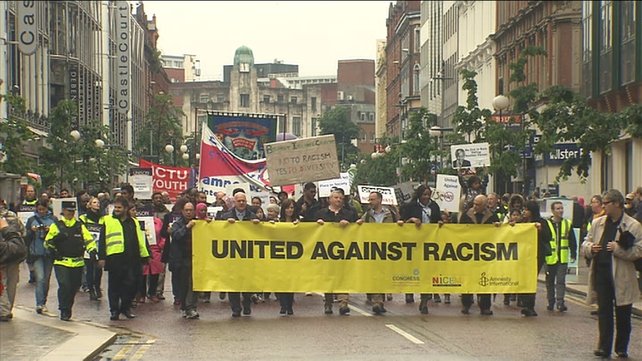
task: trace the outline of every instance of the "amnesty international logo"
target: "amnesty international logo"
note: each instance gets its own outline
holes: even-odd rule
[[[492,276],[488,276],[486,272],[482,272],[479,281],[479,285],[483,287],[491,286],[514,287],[519,286],[519,281],[515,280],[509,276],[498,276],[500,277]]]
[[[485,272],[483,272],[480,277],[479,284],[480,285],[484,287],[488,286],[489,284],[489,278],[487,277]]]

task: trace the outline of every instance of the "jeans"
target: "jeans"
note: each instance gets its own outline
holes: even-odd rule
[[[82,267],[69,267],[58,265],[54,266],[56,278],[59,284],[58,291],[58,296],[59,310],[64,311],[71,311],[74,303],[75,296],[81,285],[83,269]]]
[[[181,302],[181,309],[185,311],[192,310],[196,310],[197,304],[197,293],[193,292],[192,275],[192,271],[191,267],[182,266],[184,267],[179,267],[176,271],[178,277],[179,295],[179,299]]]
[[[90,260],[86,260],[86,284],[87,288],[91,291],[92,290],[97,292],[100,288],[101,284],[102,273],[103,273],[101,268],[97,266],[97,262]]]
[[[53,267],[53,259],[49,256],[48,255],[37,257],[33,263],[34,272],[36,283],[35,296],[36,302],[36,306],[45,306],[47,302],[48,295],[50,284],[50,279]]]
[[[1,281],[4,287],[4,289],[0,297],[0,316],[7,317],[11,316],[16,293],[16,287],[19,280],[19,267],[20,263],[13,263],[0,268],[0,273],[2,273]]]
[[[558,305],[564,302],[566,287],[565,283],[568,266],[568,264],[564,263],[558,263],[554,265],[546,265],[546,277],[547,297],[549,305],[553,305],[557,301]]]

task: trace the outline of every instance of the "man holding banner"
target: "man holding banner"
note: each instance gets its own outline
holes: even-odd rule
[[[222,214],[221,219],[228,220],[229,223],[234,223],[237,221],[251,221],[255,223],[259,223],[257,216],[247,208],[247,201],[246,194],[242,191],[234,193],[234,208]],[[244,315],[251,315],[251,298],[252,292],[242,292],[242,308],[241,307],[241,293],[237,292],[229,292],[228,295],[232,312],[232,317],[240,317],[242,310]]]
[[[369,198],[370,207],[357,222],[358,224],[367,223],[396,223],[398,217],[388,208],[382,206],[383,196],[380,192],[374,191],[370,193]],[[384,297],[384,293],[375,293],[373,294],[369,294],[373,303],[372,310],[377,316],[388,311],[383,306]]]
[[[356,213],[344,206],[344,191],[340,188],[332,188],[329,200],[330,203],[328,207],[319,210],[316,215],[317,221],[318,224],[322,225],[326,222],[333,222],[338,223],[342,226],[345,226],[352,222],[356,222],[357,218]],[[339,311],[341,315],[348,315],[350,311],[348,304],[349,298],[349,294],[345,293],[337,293],[336,295],[340,303],[340,307]],[[333,293],[325,293],[324,300],[324,310],[325,314],[333,314],[332,305],[335,294]]]
[[[432,192],[431,188],[429,186],[422,184],[416,189],[414,194],[410,201],[401,207],[401,220],[407,223],[414,223],[418,226],[427,223],[441,223],[441,211],[439,205],[431,200]],[[430,294],[420,294],[421,300],[419,307],[420,314],[428,314],[427,302],[433,296]],[[406,294],[406,303],[414,303],[414,294]]]
[[[479,195],[474,198],[472,208],[462,215],[460,220],[460,224],[495,224],[499,225],[499,220],[496,215],[487,208],[487,197],[483,195]],[[480,311],[481,315],[493,316],[493,312],[491,309],[491,294],[478,294]],[[462,294],[462,303],[463,307],[461,312],[464,314],[470,314],[470,308],[473,302],[473,294]]]

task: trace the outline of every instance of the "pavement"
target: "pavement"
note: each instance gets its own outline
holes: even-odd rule
[[[0,322],[0,360],[94,360],[109,346],[114,343],[118,343],[117,338],[123,336],[127,331],[73,317],[71,322],[63,322],[58,319],[57,310],[52,310],[46,315],[37,315],[32,307],[18,305],[13,309],[14,319],[9,322]],[[568,296],[581,300],[586,296],[587,288],[587,276],[588,270],[583,266],[578,270],[572,269],[567,278],[567,288]],[[633,305],[633,313],[638,317],[642,317],[642,300]],[[539,274],[539,282],[544,284],[544,273]],[[50,297],[54,298],[51,305],[55,305],[55,292],[52,296],[50,290]]]

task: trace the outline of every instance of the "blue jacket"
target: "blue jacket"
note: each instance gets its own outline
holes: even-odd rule
[[[56,220],[51,211],[50,211],[43,217],[41,217],[36,213],[27,220],[26,229],[26,238],[29,243],[29,255],[32,256],[39,257],[47,255],[48,253],[44,246],[44,239],[47,234],[49,228]],[[44,226],[35,231],[31,230],[33,226],[39,227],[40,226]]]

